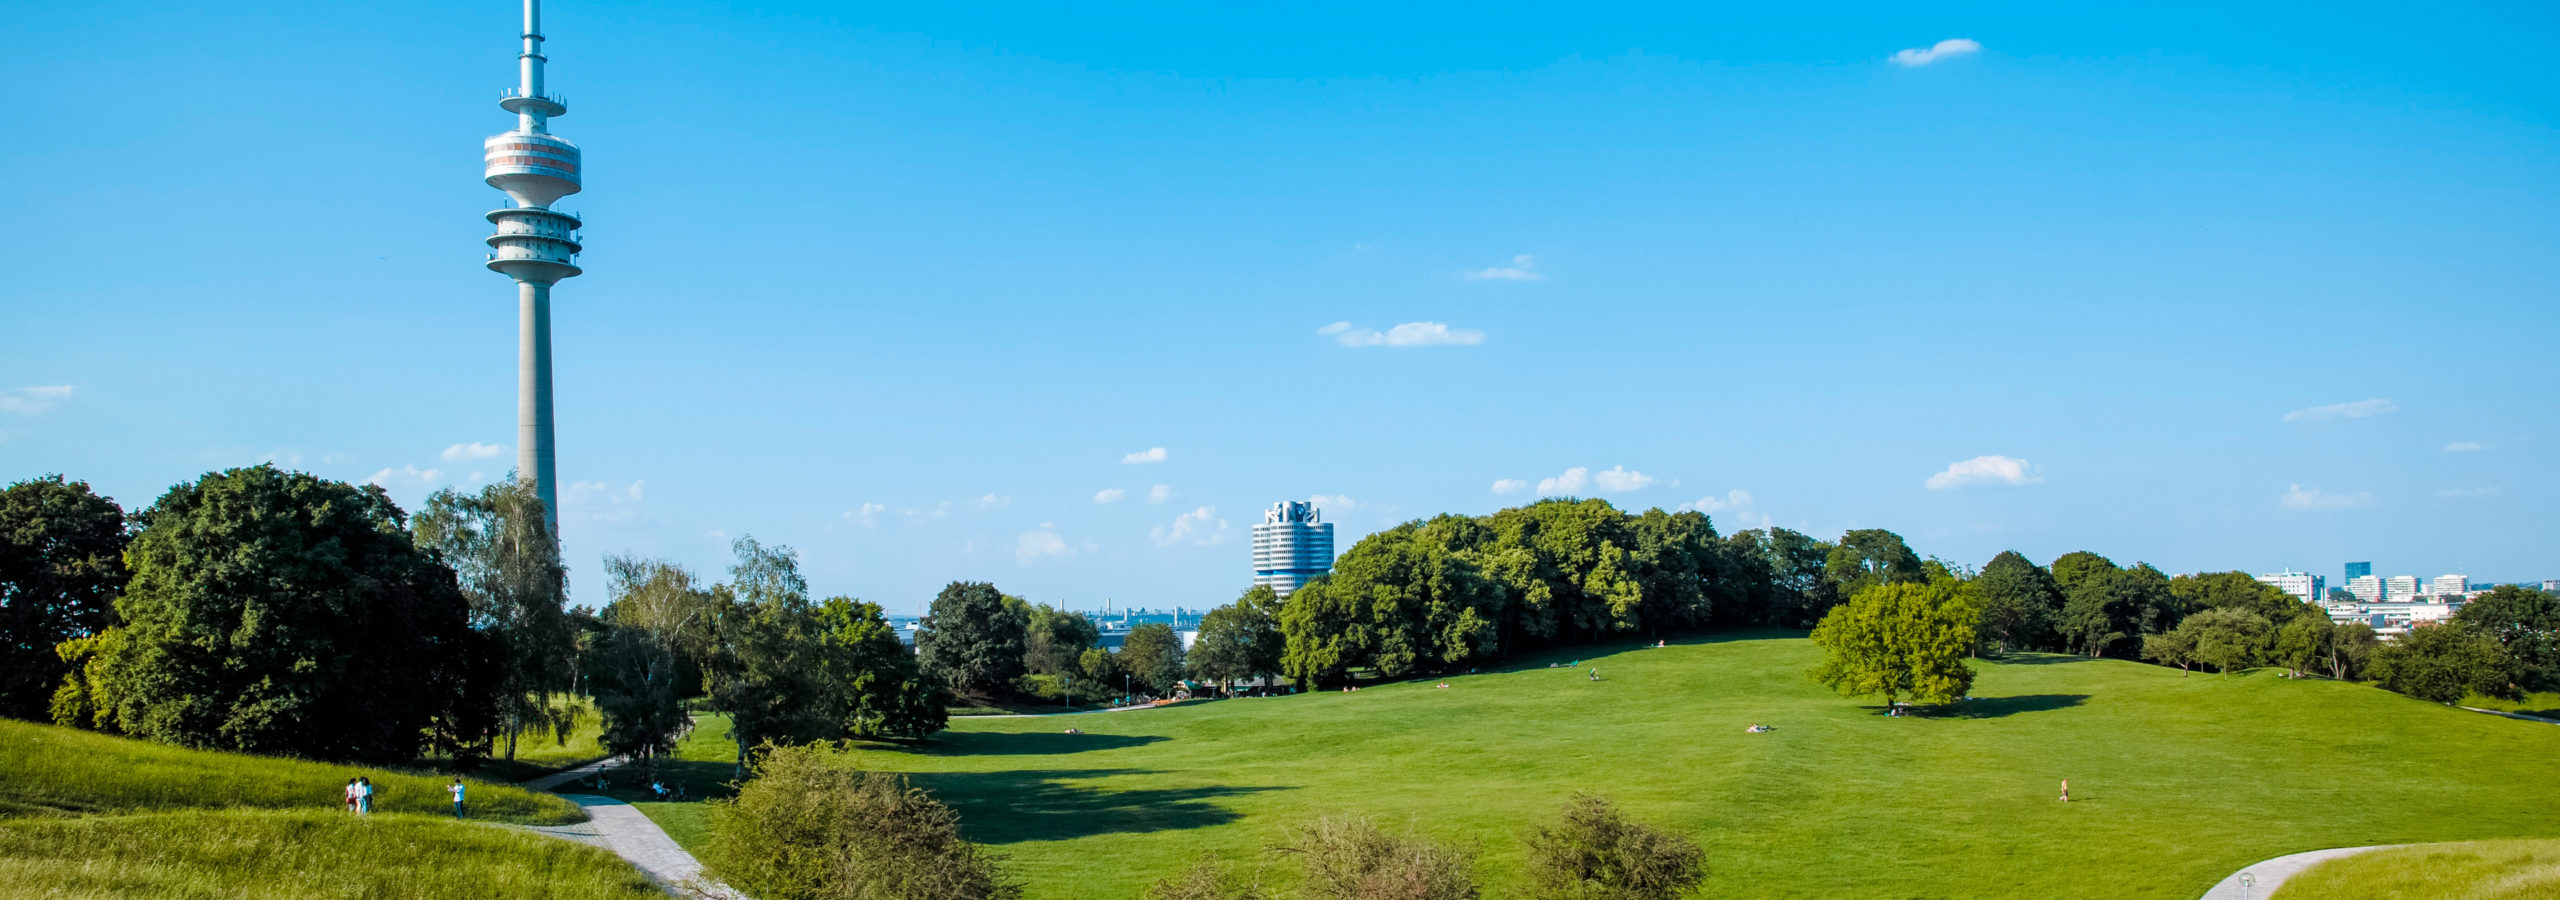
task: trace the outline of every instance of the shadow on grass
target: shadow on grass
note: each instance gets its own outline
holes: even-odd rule
[[[1235,822],[1240,815],[1214,802],[1218,799],[1291,788],[1217,786],[1116,789],[1077,784],[1080,780],[1127,775],[1157,775],[1162,773],[1135,769],[1102,769],[1094,770],[1024,770],[972,773],[911,773],[908,778],[959,812],[970,840],[993,844],[1063,840],[1102,834],[1148,833],[1203,828]]]
[[[2076,654],[2037,653],[2019,652],[1986,661],[2001,665],[2049,665],[2078,663],[2094,661],[2099,658]]]
[[[655,780],[672,791],[681,790],[684,799],[694,801],[732,796],[734,790],[730,783],[737,777],[734,761],[662,759],[655,764]],[[608,770],[599,777],[591,777],[559,786],[557,792],[597,794],[626,802],[647,802],[662,799],[647,789],[651,781],[642,779],[635,769],[626,767]]]
[[[921,755],[947,756],[1010,755],[1054,755],[1134,747],[1166,741],[1171,738],[1151,735],[1133,736],[1101,734],[1066,734],[1061,731],[1039,732],[971,732],[947,730],[935,735],[931,741],[915,743],[906,749]]]
[[[1999,718],[2022,713],[2037,712],[2079,706],[2091,698],[2088,694],[2033,694],[2007,697],[1978,698],[1953,704],[1938,715],[1955,718]]]
[[[1751,628],[1653,636],[1620,635],[1585,644],[1576,644],[1530,651],[1480,668],[1477,672],[1423,673],[1399,680],[1408,681],[1441,680],[1463,674],[1491,674],[1574,667],[1564,664],[1577,662],[1585,664],[1618,654],[1654,648],[1654,641],[1660,639],[1672,647],[1709,645],[1764,640],[1799,639],[1807,636],[1807,631],[1775,628]]]

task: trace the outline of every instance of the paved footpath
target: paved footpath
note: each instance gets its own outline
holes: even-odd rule
[[[635,865],[671,894],[680,897],[707,898],[714,900],[745,900],[744,895],[703,875],[699,862],[635,807],[610,797],[586,794],[561,794],[588,812],[589,822],[558,826],[524,826],[534,831],[607,849]],[[617,757],[521,783],[527,789],[546,790],[591,776],[625,761]]]
[[[2402,845],[2379,845],[2375,846],[2326,849],[2277,857],[2248,866],[2219,882],[2204,895],[2202,900],[2263,900],[2273,895],[2284,881],[2310,867],[2324,861]],[[2244,887],[2241,880],[2245,874],[2254,878],[2254,886]]]

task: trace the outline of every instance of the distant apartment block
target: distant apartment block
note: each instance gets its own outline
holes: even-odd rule
[[[2546,592],[2560,593],[2560,578],[2541,581],[2541,589]]]
[[[2376,603],[2384,601],[2384,586],[2381,579],[2368,573],[2349,580],[2345,587],[2360,603]]]
[[[2362,562],[2346,562],[2344,568],[2344,578],[2346,582],[2351,582],[2356,579],[2373,575],[2372,563],[2368,561]]]
[[[2470,590],[2466,574],[2447,574],[2431,579],[2425,592],[2432,596],[2466,595]]]
[[[2412,602],[2420,595],[2421,583],[2416,576],[2390,576],[2384,582],[2384,602]]]
[[[1253,583],[1258,586],[1268,585],[1283,599],[1304,583],[1329,573],[1334,558],[1332,525],[1321,521],[1320,511],[1313,503],[1304,501],[1282,501],[1265,511],[1263,522],[1252,528]]]
[[[2301,601],[2317,603],[2324,598],[2326,588],[2325,577],[2287,570],[2282,573],[2257,575],[2257,580],[2274,586]]]

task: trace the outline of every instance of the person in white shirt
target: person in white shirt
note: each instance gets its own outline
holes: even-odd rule
[[[454,816],[458,819],[465,817],[465,797],[466,787],[461,778],[457,776],[449,786],[448,790],[452,797]]]

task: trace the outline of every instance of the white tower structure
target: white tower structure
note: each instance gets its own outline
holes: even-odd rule
[[[1328,574],[1334,558],[1332,525],[1321,521],[1320,512],[1313,503],[1305,501],[1283,501],[1266,510],[1263,522],[1252,528],[1252,550],[1255,586],[1270,586],[1283,599],[1306,582]]]
[[[488,267],[515,280],[519,289],[519,393],[518,476],[533,483],[545,507],[547,524],[556,536],[558,523],[550,345],[550,290],[558,280],[582,274],[574,259],[579,250],[580,218],[551,208],[561,197],[581,191],[581,155],[577,145],[547,132],[547,119],[566,113],[565,103],[545,92],[539,0],[524,0],[519,87],[502,94],[501,107],[518,116],[517,128],[485,140],[485,182],[506,193],[515,205],[486,214],[497,230],[489,239]]]

